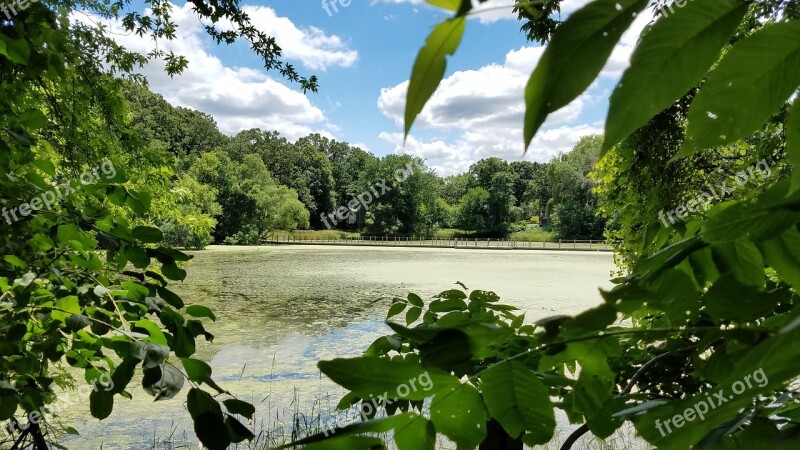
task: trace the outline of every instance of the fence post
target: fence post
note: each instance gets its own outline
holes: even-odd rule
[[[563,240],[559,239],[559,243],[558,248],[561,249],[561,241]]]

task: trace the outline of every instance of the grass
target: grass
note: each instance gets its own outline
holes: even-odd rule
[[[360,418],[356,407],[343,411],[336,410],[337,398],[329,394],[304,403],[300,397],[299,390],[295,388],[291,405],[283,408],[272,404],[268,396],[256,407],[265,412],[260,422],[248,424],[256,436],[253,441],[232,445],[229,449],[244,450],[269,450],[312,435],[322,433],[325,428],[331,424],[341,427],[359,422]],[[601,440],[588,433],[573,445],[572,450],[628,450],[649,448],[646,443],[636,436],[633,425],[625,424],[609,438]],[[180,432],[174,427],[170,436],[153,436],[151,450],[204,449],[192,443],[191,432],[184,431]],[[556,435],[550,443],[531,448],[535,450],[558,450],[568,433],[560,435],[557,430]],[[437,435],[436,450],[455,450],[455,444]],[[378,435],[385,439],[390,450],[397,450],[389,433]]]
[[[535,228],[510,234],[510,239],[518,241],[534,242],[553,241],[557,241],[558,238],[556,232],[540,228]]]
[[[350,238],[357,238],[361,235],[357,232],[352,232],[337,230],[300,230],[292,232],[280,231],[269,237],[272,239],[286,239],[287,236],[291,236],[292,239],[303,240],[330,240]]]
[[[326,240],[352,239],[361,237],[360,233],[338,230],[301,230],[292,232],[279,231],[270,236],[270,239],[285,240],[288,236],[295,240],[313,240],[317,241]],[[536,242],[551,242],[558,241],[558,235],[553,231],[542,228],[533,228],[523,231],[511,233],[507,238],[513,241]],[[465,230],[452,228],[445,228],[437,230],[429,239],[485,238],[485,234],[479,233],[473,233]]]

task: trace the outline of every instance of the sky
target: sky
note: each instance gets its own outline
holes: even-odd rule
[[[443,83],[418,118],[407,141],[403,142],[404,99],[415,56],[433,26],[447,18],[446,13],[419,0],[352,0],[347,7],[333,0],[241,0],[241,4],[256,27],[275,37],[286,61],[294,65],[302,75],[318,75],[320,86],[318,93],[303,93],[298,84],[283,80],[278,73],[265,71],[260,59],[243,43],[218,45],[206,36],[202,25],[186,3],[174,3],[173,17],[178,27],[176,40],[158,42],[158,48],[184,55],[190,63],[182,75],[171,78],[164,73],[162,62],[152,62],[141,71],[147,76],[151,89],[174,105],[200,110],[213,116],[221,130],[229,136],[251,128],[277,131],[292,141],[313,132],[363,148],[379,156],[405,153],[419,156],[442,177],[464,172],[477,160],[495,156],[511,161],[527,160],[545,162],[561,152],[568,152],[582,136],[602,132],[609,96],[628,62],[639,31],[647,23],[643,14],[623,38],[597,80],[584,94],[549,118],[525,154],[523,144],[524,87],[544,48],[527,42],[510,7],[512,0],[490,0],[480,5],[481,12],[470,18],[460,49],[449,60]],[[153,40],[125,34],[118,24],[109,24],[116,39],[131,50],[147,53],[154,47]],[[590,0],[563,0],[562,19],[586,4]],[[87,16],[79,20],[96,20]]]

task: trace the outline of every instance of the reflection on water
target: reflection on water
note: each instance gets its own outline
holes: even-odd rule
[[[284,246],[276,247],[215,247],[196,253],[185,282],[173,285],[188,304],[202,304],[213,308],[219,319],[206,327],[216,336],[214,343],[199,343],[197,357],[211,363],[216,379],[225,389],[257,405],[260,422],[270,423],[269,417],[284,409],[308,411],[322,404],[336,405],[342,391],[321,376],[315,365],[318,360],[359,355],[373,340],[389,331],[382,320],[393,296],[404,296],[412,290],[425,298],[452,287],[457,280],[471,288],[497,291],[504,301],[526,310],[529,321],[556,314],[575,314],[600,302],[598,287],[610,287],[609,275],[614,266],[609,253],[532,251]],[[186,433],[192,438],[192,425],[183,406],[184,394],[170,401],[155,403],[137,386],[139,379],[131,383],[132,400],[116,399],[114,414],[101,423],[91,418],[87,406],[67,411],[65,422],[74,424],[83,435],[65,440],[64,444],[75,449],[149,449],[155,438]]]

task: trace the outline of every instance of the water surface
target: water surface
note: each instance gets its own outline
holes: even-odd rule
[[[389,331],[383,322],[391,297],[414,292],[425,298],[452,287],[458,280],[470,288],[497,292],[504,302],[526,310],[528,322],[555,314],[574,314],[601,303],[598,288],[609,288],[613,265],[610,253],[578,252],[309,246],[273,246],[265,247],[214,247],[195,253],[184,282],[173,285],[187,303],[211,306],[219,320],[206,326],[217,337],[213,343],[199,343],[197,357],[210,363],[220,384],[233,393],[257,405],[260,423],[273,424],[289,411],[299,410],[312,414],[318,408],[329,409],[339,401],[341,391],[318,373],[317,360],[359,355],[373,340]],[[172,400],[155,404],[138,386],[132,385],[133,400],[116,399],[114,414],[101,423],[91,418],[86,407],[75,407],[65,414],[83,434],[64,442],[70,449],[146,449],[163,437],[173,435],[178,442],[185,431],[190,442],[192,425],[183,406],[184,393]]]

